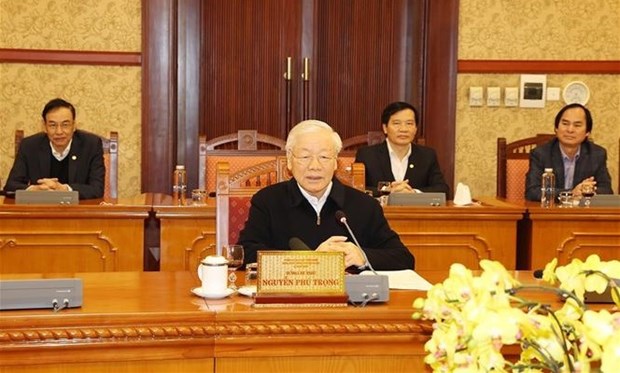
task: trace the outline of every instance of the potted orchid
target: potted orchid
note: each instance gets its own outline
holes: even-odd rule
[[[434,285],[428,292],[426,298],[415,299],[413,318],[433,321],[433,331],[431,339],[424,345],[428,354],[424,361],[436,372],[620,372],[620,294],[616,279],[620,278],[620,261],[602,262],[598,256],[592,255],[585,262],[576,259],[566,266],[558,267],[555,259],[544,268],[543,279],[546,284],[525,285],[516,280],[499,262],[482,260],[480,264],[482,271],[478,276],[460,264],[453,264],[450,269],[449,276],[444,282]],[[609,287],[616,306],[598,307],[598,311],[590,310],[584,302],[585,292],[602,293]],[[543,302],[525,298],[541,299],[538,292],[550,292],[555,294],[563,301],[554,306]]]

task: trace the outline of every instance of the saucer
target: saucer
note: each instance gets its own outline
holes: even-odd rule
[[[202,287],[197,287],[190,290],[193,294],[206,299],[222,299],[227,297],[231,295],[235,292],[235,290],[231,288],[227,288],[223,293],[217,294],[208,294],[204,293]]]
[[[249,297],[253,297],[256,293],[257,289],[256,285],[251,285],[253,286],[244,286],[239,288],[238,291],[239,294]]]

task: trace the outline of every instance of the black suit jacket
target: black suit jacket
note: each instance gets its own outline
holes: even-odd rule
[[[529,169],[526,176],[525,195],[525,199],[533,201],[540,201],[541,197],[541,179],[544,168],[553,168],[556,180],[556,189],[560,190],[564,190],[565,179],[563,162],[558,140],[556,138],[551,141],[535,148],[530,154]],[[584,141],[581,145],[579,158],[575,164],[575,168],[572,189],[583,180],[594,175],[598,194],[613,194],[611,183],[611,178],[606,164],[607,160],[606,151],[603,147],[597,145],[589,141]]]
[[[248,220],[240,234],[238,243],[244,246],[246,263],[256,262],[258,250],[289,250],[289,240],[295,236],[314,250],[329,237],[336,235],[349,237],[349,241],[354,242],[346,229],[335,217],[336,211],[341,210],[347,215],[347,221],[375,270],[413,269],[414,265],[414,257],[401,241],[397,233],[390,228],[381,207],[374,198],[353,188],[344,185],[334,178],[331,191],[318,217],[315,210],[301,193],[295,179],[268,186],[260,190],[252,197]]]
[[[409,180],[410,186],[423,192],[442,192],[449,196],[449,188],[445,181],[440,168],[435,151],[431,148],[413,144],[411,153],[408,162],[409,166],[404,177]],[[358,149],[356,156],[355,162],[362,162],[365,166],[365,172],[366,188],[375,192],[379,181],[396,181],[391,169],[389,153],[386,141],[384,142]]]
[[[98,136],[77,129],[74,133],[70,152],[67,156],[69,160],[69,168],[68,183],[73,190],[78,191],[80,199],[102,198],[104,193],[105,171],[102,142]],[[32,184],[37,184],[38,179],[50,177],[50,173],[52,154],[48,136],[44,133],[39,133],[23,139],[14,163],[5,186],[5,192],[13,192],[21,189],[25,189]]]

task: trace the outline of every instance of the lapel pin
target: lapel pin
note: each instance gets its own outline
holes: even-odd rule
[[[77,161],[77,156],[75,155],[73,155],[71,159],[75,161],[76,159]]]
[[[409,166],[410,169],[413,169],[414,167],[413,163],[412,165],[411,163]]]

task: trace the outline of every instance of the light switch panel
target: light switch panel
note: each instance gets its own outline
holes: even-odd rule
[[[506,88],[505,89],[505,106],[510,107],[514,107],[518,106],[519,102],[519,88],[517,87],[508,87]]]
[[[470,87],[469,98],[469,102],[470,106],[482,106],[483,104],[483,88],[481,87]]]
[[[547,90],[547,100],[550,101],[559,101],[560,99],[560,88],[558,87],[548,87]]]
[[[500,106],[500,97],[501,95],[500,91],[500,87],[488,87],[487,90],[487,106]]]

